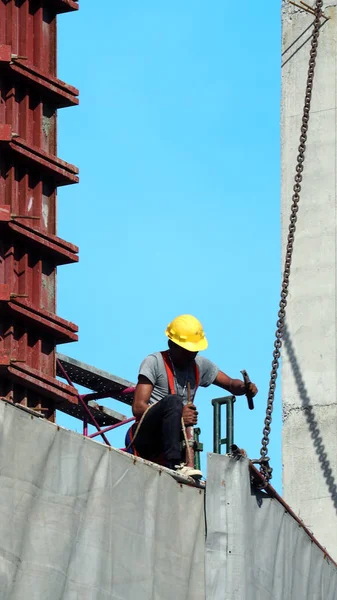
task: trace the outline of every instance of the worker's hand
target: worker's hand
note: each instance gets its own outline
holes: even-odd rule
[[[198,417],[198,412],[195,405],[191,404],[187,405],[184,405],[182,415],[185,426],[189,426],[198,424],[197,423]]]
[[[256,396],[258,392],[258,388],[257,387],[254,383],[250,383],[245,389],[246,390],[245,393],[248,391],[251,396],[254,397]]]

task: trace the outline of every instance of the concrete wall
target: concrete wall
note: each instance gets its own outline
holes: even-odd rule
[[[288,306],[287,333],[283,350],[282,383],[283,413],[283,478],[285,499],[306,523],[335,559],[337,558],[337,430],[336,367],[337,359],[336,336],[336,235],[336,65],[337,53],[336,40],[337,18],[336,1],[325,3],[324,10],[329,19],[321,29],[307,150]],[[282,155],[282,239],[285,248],[290,209],[310,47],[310,30],[306,31],[314,18],[284,1],[282,6],[283,32]]]

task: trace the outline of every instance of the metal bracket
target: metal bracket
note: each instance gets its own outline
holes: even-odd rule
[[[234,430],[234,404],[236,400],[235,396],[228,396],[228,397],[213,399],[212,404],[214,408],[213,437],[213,452],[221,455],[221,446],[226,444],[226,452],[230,454],[230,449],[233,444]],[[226,438],[221,438],[221,406],[226,404]]]
[[[21,298],[27,298],[30,297],[26,294],[10,293],[10,299]]]
[[[41,218],[37,216],[24,215],[12,214],[11,215],[11,219],[19,219],[17,218],[24,219],[38,220]]]
[[[5,302],[9,302],[17,298],[28,298],[28,294],[22,294],[14,292],[10,292],[10,288],[8,284],[0,284],[0,301]]]
[[[257,464],[260,465],[262,474],[264,474],[268,480],[271,479],[273,470],[269,463],[270,463],[270,459],[267,455],[266,457],[261,457],[260,459],[256,459],[249,461],[253,464]]]
[[[14,54],[11,54],[11,58],[13,61],[18,60],[28,60],[28,57],[27,56],[23,56]]]

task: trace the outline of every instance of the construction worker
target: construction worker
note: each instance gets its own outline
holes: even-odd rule
[[[162,464],[169,468],[191,477],[200,478],[202,473],[183,464],[181,448],[182,432],[182,421],[185,426],[197,425],[198,415],[194,400],[198,386],[205,387],[214,384],[236,396],[243,395],[247,392],[244,382],[237,379],[232,379],[218,368],[215,364],[206,358],[199,356],[198,352],[207,349],[208,343],[202,325],[193,315],[180,315],[168,325],[165,334],[169,338],[167,351],[154,353],[145,358],[140,367],[132,408],[136,421],[127,433],[126,440],[128,451],[143,458]],[[248,390],[254,397],[258,391],[255,384],[251,383]],[[187,404],[189,390],[191,404]]]

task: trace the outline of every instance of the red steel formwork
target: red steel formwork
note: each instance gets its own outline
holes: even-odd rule
[[[0,315],[0,397],[41,412],[50,420],[54,419],[56,409],[79,403],[72,387],[57,380],[55,350],[57,344],[77,340],[77,326],[56,315],[56,266],[77,261],[78,248],[56,236],[56,206],[57,186],[78,183],[78,169],[57,157],[57,109],[78,104],[78,90],[57,79],[56,53],[57,31],[57,14],[79,9],[77,2],[70,0],[0,0]]]

